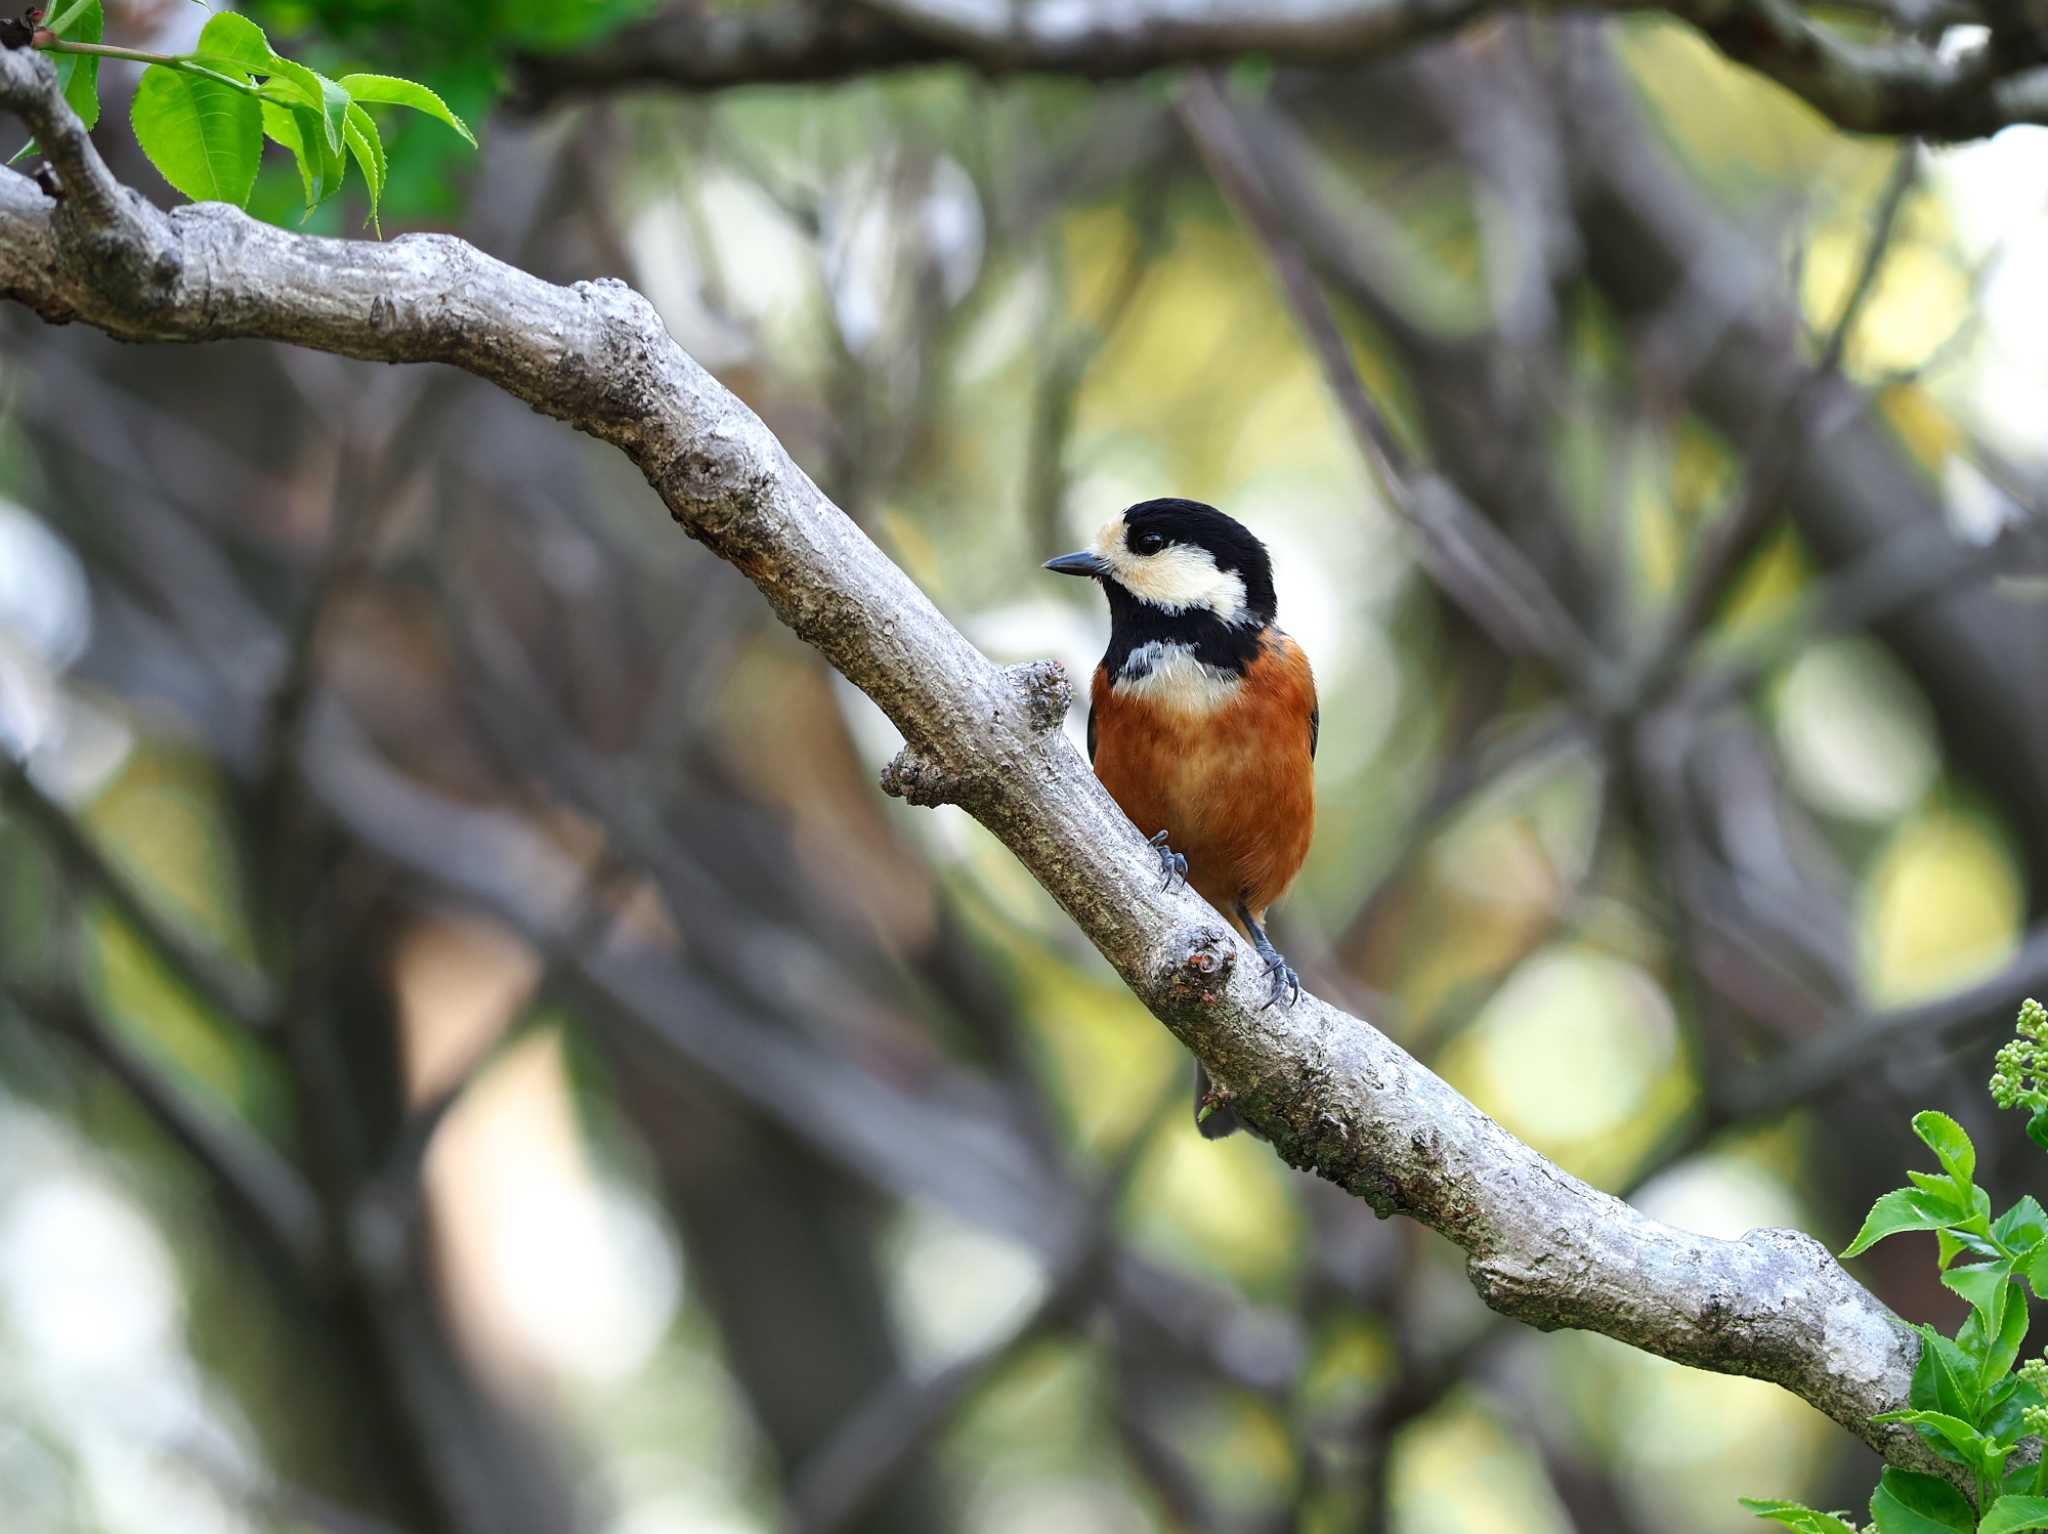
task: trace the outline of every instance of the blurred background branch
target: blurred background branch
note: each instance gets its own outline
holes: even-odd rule
[[[822,1467],[900,1460],[848,1528],[1736,1529],[1738,1489],[1847,1504],[1868,1484],[1868,1452],[1772,1388],[1496,1323],[1472,1299],[1449,1245],[1280,1168],[1261,1147],[1142,1129],[1174,1051],[988,837],[872,792],[894,735],[721,568],[649,518],[638,477],[465,378],[365,369],[266,345],[139,351],[0,315],[0,725],[10,789],[0,820],[0,977],[0,1076],[0,1475],[26,1528],[771,1529],[794,1522]],[[2038,435],[2048,349],[2030,296],[2048,169],[2028,130],[1955,150],[1859,141],[1832,124],[1946,140],[2038,118],[2039,54],[2022,15],[1949,4],[1556,17],[1301,6],[1360,28],[1339,46],[1212,32],[1206,46],[1151,31],[991,34],[984,7],[389,5],[252,4],[274,37],[424,76],[487,131],[477,172],[395,138],[386,228],[443,228],[550,280],[620,275],[990,654],[1093,663],[1094,618],[1027,574],[1132,498],[1186,492],[1224,504],[1274,543],[1284,611],[1323,683],[1322,829],[1286,938],[1317,991],[1371,1016],[1540,1150],[1663,1219],[1721,1235],[1792,1223],[1838,1245],[1912,1155],[1905,1115],[1934,1104],[1962,1118],[2012,1193],[2030,1151],[1984,1115],[1985,1056],[2038,975],[2048,844],[2048,656]],[[1344,375],[1585,642],[1565,666],[1516,641],[1360,470]],[[315,1262],[282,1261],[222,1165],[282,1165]],[[1952,1324],[1956,1300],[1880,1248],[1857,1273],[1902,1314]],[[1243,186],[1224,196],[1190,119],[1249,145]],[[102,148],[128,183],[156,186],[129,149],[114,70]],[[197,28],[178,8],[120,4],[108,35]],[[525,105],[581,103],[531,120],[491,110],[508,59]],[[290,167],[267,164],[258,192],[297,218]],[[309,227],[351,233],[360,210],[333,203]],[[1158,67],[1219,65],[1206,95]]]

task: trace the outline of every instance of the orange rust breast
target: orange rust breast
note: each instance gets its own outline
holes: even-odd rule
[[[1187,857],[1189,882],[1226,917],[1241,897],[1256,920],[1290,888],[1307,854],[1314,825],[1313,750],[1317,700],[1308,660],[1292,639],[1274,628],[1236,687],[1212,709],[1200,710],[1173,706],[1114,688],[1104,668],[1097,667],[1092,687],[1095,771],[1133,823],[1148,837],[1164,829],[1170,846]]]

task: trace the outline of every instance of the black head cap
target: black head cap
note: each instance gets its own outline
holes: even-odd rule
[[[1124,514],[1126,547],[1139,554],[1174,543],[1195,545],[1209,552],[1220,570],[1236,572],[1244,582],[1247,614],[1262,623],[1271,621],[1278,611],[1269,555],[1263,543],[1238,521],[1210,505],[1193,500],[1169,497],[1150,500],[1130,506]]]

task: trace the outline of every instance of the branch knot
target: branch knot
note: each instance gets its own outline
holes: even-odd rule
[[[1154,985],[1161,1006],[1211,1006],[1222,1000],[1237,960],[1236,944],[1230,934],[1219,927],[1204,925],[1184,929],[1172,935],[1162,949],[1167,960]]]
[[[1027,721],[1039,733],[1048,733],[1061,729],[1073,692],[1064,669],[1057,661],[1040,660],[1005,667],[1002,674],[1010,689],[1023,703]]]
[[[962,784],[957,776],[911,746],[905,745],[882,770],[879,781],[882,792],[915,805],[933,807],[961,802]]]

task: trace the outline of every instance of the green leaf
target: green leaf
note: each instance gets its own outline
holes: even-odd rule
[[[1944,1228],[1936,1232],[1939,1252],[1939,1269],[1946,1270],[1963,1252],[1974,1249],[1969,1240],[1951,1229]]]
[[[294,156],[306,199],[306,210],[308,214],[339,191],[347,168],[343,157],[328,150],[319,113],[295,96],[288,101],[263,100],[264,132]]]
[[[1887,1413],[1872,1418],[1876,1423],[1903,1423],[1927,1429],[1954,1447],[1966,1462],[1995,1474],[2010,1450],[1995,1446],[1975,1427],[1960,1418],[1942,1412],[1916,1410]]]
[[[2029,1387],[2015,1374],[2009,1373],[1993,1387],[1981,1404],[1976,1421],[1986,1436],[2002,1444],[2017,1444],[2027,1435],[2024,1430],[2024,1414],[2028,1408],[2044,1405],[2038,1392]],[[2032,1490],[2031,1485],[2016,1489]]]
[[[2026,1131],[2030,1139],[2043,1149],[2048,1149],[2048,1112],[2040,1112],[2031,1116],[2026,1126]]]
[[[1960,1491],[1946,1481],[1930,1475],[1887,1467],[1871,1500],[1870,1510],[1881,1534],[1974,1534],[1977,1520],[1969,1504]]]
[[[166,180],[187,198],[245,204],[255,180],[262,142],[261,112],[255,99],[222,82],[158,64],[146,68],[131,104],[131,122],[139,145]]]
[[[437,118],[455,130],[474,148],[477,143],[475,136],[463,121],[451,111],[437,94],[425,86],[401,78],[376,74],[350,74],[341,78],[340,85],[356,101],[405,106]]]
[[[1960,1222],[1972,1213],[1967,1197],[1958,1191],[1952,1181],[1945,1175],[1911,1170],[1906,1174],[1919,1190],[1935,1203],[1954,1212],[1955,1218]]]
[[[1975,1308],[1958,1335],[1959,1349],[1977,1361],[1980,1396],[2006,1377],[2017,1358],[2028,1329],[2029,1316],[2023,1295],[2013,1291],[2008,1285],[2003,1295],[1995,1322],[1984,1310]],[[1946,1284],[1950,1275],[1943,1275]]]
[[[1982,1318],[1985,1337],[1995,1337],[2002,1326],[2006,1302],[2010,1292],[2011,1262],[2007,1260],[1953,1268],[1941,1274],[1940,1280],[1943,1285],[1969,1302]]]
[[[273,87],[282,84],[304,103],[318,113],[323,136],[330,152],[338,158],[344,153],[346,116],[351,99],[350,93],[336,82],[303,65],[273,54],[271,62]]]
[[[1993,1223],[1992,1232],[1994,1237],[2008,1252],[2017,1257],[2027,1254],[2048,1237],[2048,1213],[2035,1198],[2028,1194],[2019,1200]]]
[[[387,162],[379,131],[374,121],[360,104],[351,102],[345,125],[347,143],[366,183],[369,195],[369,221],[381,238],[379,206],[387,171]]]
[[[1770,1499],[1739,1498],[1740,1503],[1758,1518],[1781,1523],[1803,1534],[1857,1534],[1857,1530],[1840,1517],[1808,1508],[1799,1503]]]
[[[1975,1418],[1979,1398],[1976,1361],[1952,1341],[1924,1324],[1916,1328],[1923,1340],[1922,1356],[1916,1367],[1911,1392],[1911,1402],[1916,1408],[1940,1411],[1967,1421]]]
[[[301,180],[307,214],[313,211],[323,199],[324,185],[319,155],[315,155],[310,162],[304,148],[305,137],[310,133],[318,141],[318,123],[311,108],[302,106],[287,106],[271,99],[260,102],[264,133],[292,155]],[[298,120],[304,117],[304,127]]]
[[[350,96],[342,86],[304,65],[276,53],[258,25],[237,13],[223,12],[214,16],[202,31],[194,62],[217,68],[227,66],[241,72],[266,76],[286,98],[277,103],[288,108],[302,104],[315,112],[321,131],[334,158],[344,154],[344,128]]]
[[[1967,1134],[1953,1118],[1936,1110],[1924,1110],[1913,1117],[1912,1126],[1916,1134],[1933,1150],[1944,1169],[1953,1180],[1966,1206],[1971,1199],[1977,1156]]]
[[[1840,1255],[1843,1259],[1852,1258],[1888,1236],[1907,1231],[1936,1229],[1960,1222],[1960,1211],[1915,1189],[1899,1189],[1881,1196],[1875,1203],[1855,1239]]]
[[[217,68],[224,67],[245,74],[269,75],[274,72],[275,56],[261,28],[244,16],[231,11],[222,11],[212,17],[201,32],[193,61]]]
[[[1977,1534],[2016,1534],[2020,1531],[2048,1528],[2048,1497],[2007,1495],[1997,1499],[1987,1511],[1978,1526]]]
[[[101,110],[97,86],[100,56],[87,54],[58,53],[54,57],[55,68],[65,99],[89,131],[98,123]],[[100,43],[104,35],[104,14],[101,0],[86,0],[85,4],[72,8],[62,18],[66,28],[57,34],[73,42]]]
[[[2033,1250],[2021,1270],[2038,1298],[2048,1299],[2048,1243]]]

